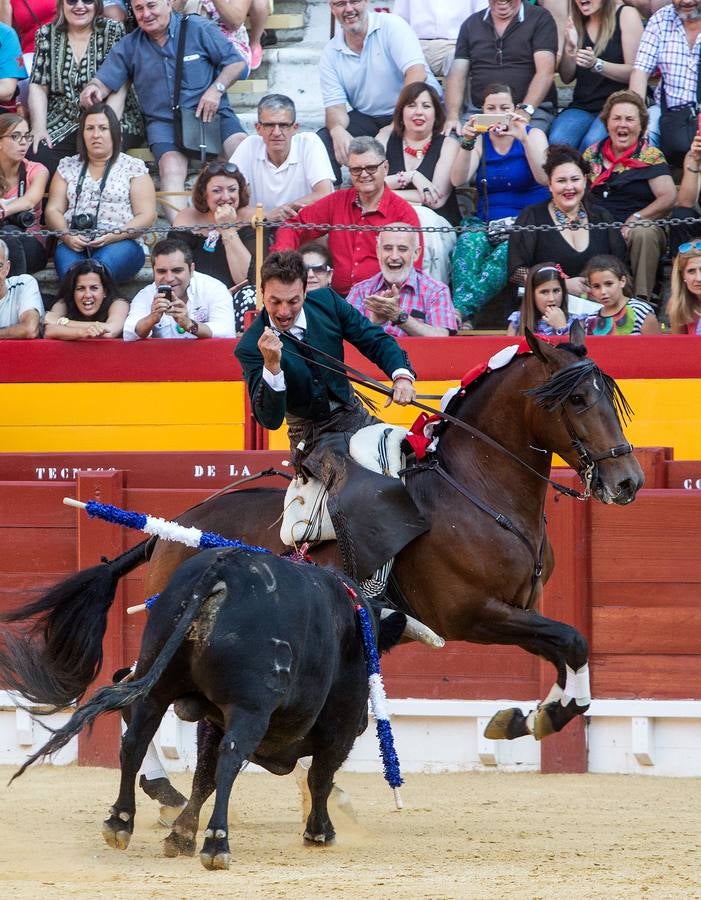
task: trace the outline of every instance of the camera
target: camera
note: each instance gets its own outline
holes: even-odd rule
[[[8,224],[19,228],[25,230],[34,225],[35,221],[35,216],[33,210],[25,210],[6,217],[4,221]]]
[[[89,213],[81,213],[77,214],[74,214],[71,220],[71,230],[87,231],[94,230],[96,226],[96,219],[94,215]]]

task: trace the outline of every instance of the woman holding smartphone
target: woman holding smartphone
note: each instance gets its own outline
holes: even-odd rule
[[[510,87],[505,84],[494,83],[487,87],[484,100],[483,115],[500,117],[501,124],[480,124],[480,116],[473,116],[463,125],[459,151],[451,169],[451,181],[455,187],[475,180],[477,191],[477,215],[466,218],[462,223],[475,229],[460,234],[453,255],[453,301],[463,318],[463,327],[471,327],[473,317],[486,303],[506,286],[508,280],[507,265],[508,230],[500,234],[493,228],[491,237],[483,225],[503,219],[505,226],[527,206],[547,199],[547,178],[543,169],[548,145],[544,131],[529,128],[526,119],[517,113]]]

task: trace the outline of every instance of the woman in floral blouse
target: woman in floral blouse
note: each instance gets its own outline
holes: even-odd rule
[[[79,95],[104,60],[110,50],[125,34],[122,23],[103,17],[103,0],[87,3],[81,0],[72,5],[65,0],[60,0],[55,20],[52,24],[43,26],[37,31],[35,55],[29,92],[29,106],[34,142],[29,157],[42,162],[53,175],[61,158],[75,154],[78,128]],[[121,111],[122,145],[124,149],[140,145],[143,137],[142,116],[133,90],[124,88],[112,98],[112,104]]]

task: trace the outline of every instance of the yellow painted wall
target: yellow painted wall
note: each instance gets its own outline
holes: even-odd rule
[[[0,384],[0,451],[7,452],[232,450],[244,448],[244,390],[242,382],[188,382],[142,383]],[[673,446],[676,459],[701,459],[701,379],[665,380],[636,379],[619,382],[636,414],[626,436],[637,446]],[[384,398],[379,398],[382,416],[394,424],[411,425],[418,411],[394,406],[383,410]],[[446,382],[419,382],[418,389],[421,394],[441,394],[452,385]],[[287,449],[285,428],[270,435],[270,449]],[[438,407],[438,401],[423,401]]]

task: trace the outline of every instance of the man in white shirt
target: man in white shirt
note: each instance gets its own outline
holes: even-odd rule
[[[123,337],[126,342],[149,338],[183,338],[187,339],[230,338],[235,336],[234,312],[231,295],[224,284],[217,279],[195,271],[190,248],[178,239],[166,239],[155,243],[152,252],[154,283],[143,289],[132,300],[130,311],[124,326]]]
[[[299,133],[294,102],[287,95],[271,94],[262,98],[257,107],[256,135],[248,136],[236,149],[230,160],[241,170],[250,188],[251,202],[263,204],[266,220],[281,221],[294,215],[302,208],[331,193],[333,189],[334,173],[325,148],[320,138],[314,133]]]
[[[393,12],[405,20],[412,28],[418,37],[427,62],[433,73],[438,77],[447,75],[453,60],[458,33],[463,21],[472,14],[486,8],[489,0],[433,0],[429,3],[424,0],[395,0]]]
[[[44,315],[44,308],[37,282],[31,275],[8,277],[10,269],[8,246],[0,239],[0,339],[17,340],[39,338],[40,323]]]

